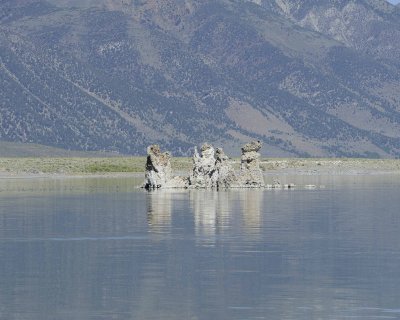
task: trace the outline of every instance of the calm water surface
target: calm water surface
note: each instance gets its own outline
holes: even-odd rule
[[[313,190],[237,190],[226,192],[198,191],[169,191],[148,193],[137,189],[138,179],[120,179],[0,180],[0,320],[153,319],[215,320],[226,319],[400,319],[400,176],[285,177],[300,184],[324,184],[326,188]]]

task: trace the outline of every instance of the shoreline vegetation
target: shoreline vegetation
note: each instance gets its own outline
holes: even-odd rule
[[[29,158],[17,157],[15,158],[0,158],[0,177],[7,177],[30,176],[34,177],[53,176],[104,176],[140,174],[145,172],[146,157],[118,157],[96,158],[91,157],[83,158],[79,157],[67,158],[68,157],[52,158],[45,157],[39,158]],[[391,173],[400,174],[400,160],[396,159],[374,159],[340,158],[335,159],[325,158],[262,158],[260,165],[265,174],[378,174]],[[175,157],[171,159],[172,170],[177,174],[185,174],[191,171],[193,165],[192,158],[187,157]],[[240,164],[240,158],[230,159],[237,170]]]

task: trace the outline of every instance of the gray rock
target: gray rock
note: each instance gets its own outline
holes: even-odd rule
[[[206,143],[201,146],[201,155],[198,154],[197,148],[195,148],[193,159],[193,172],[189,179],[189,186],[192,188],[207,188],[205,189],[214,188],[228,188],[235,184],[237,179],[233,168],[229,160],[229,157],[225,155],[224,151],[220,148],[214,149],[212,145]]]
[[[213,180],[216,181],[216,185],[218,189],[225,188],[229,188],[237,183],[237,177],[228,157],[221,148],[217,148],[215,154],[216,160],[215,165],[216,171],[215,169]]]
[[[236,186],[236,187],[251,188],[260,188],[265,186],[262,170],[260,168],[260,154],[257,152],[261,149],[262,145],[261,141],[253,141],[243,146],[242,148],[241,165],[240,172]]]
[[[242,152],[242,154],[245,154],[251,152],[257,152],[261,149],[262,145],[262,142],[260,141],[253,141],[251,142],[246,144],[241,148]]]
[[[216,181],[218,178],[216,174],[215,175],[216,167],[215,151],[213,146],[207,143],[204,143],[201,148],[201,154],[199,155],[196,146],[193,158],[193,169],[192,173],[189,178],[189,184],[191,188],[212,188],[218,186]]]
[[[144,188],[148,189],[169,188],[223,189],[232,188],[260,188],[265,187],[263,178],[263,174],[260,168],[260,155],[258,152],[262,145],[260,141],[254,141],[242,146],[241,166],[239,174],[236,174],[234,169],[228,157],[221,148],[214,149],[212,145],[204,143],[201,148],[201,152],[199,155],[196,146],[193,157],[193,170],[189,177],[173,177],[170,161],[171,155],[167,152],[162,153],[158,145],[149,146],[147,150],[148,155],[147,160]]]
[[[175,176],[170,180],[166,182],[165,188],[171,188],[184,189],[189,187],[189,177]]]
[[[171,166],[170,161],[171,156],[169,152],[162,153],[158,145],[152,145],[147,148],[147,157],[145,177],[144,188],[149,189],[156,189],[161,188],[166,186],[168,182],[172,179],[172,170]]]
[[[166,152],[162,153],[158,145],[152,145],[147,148],[147,159],[145,177],[145,181],[143,187],[148,190],[161,188],[165,189],[172,188],[187,188],[189,185],[189,181],[188,177],[172,176],[172,170],[170,161],[171,157],[170,153]]]

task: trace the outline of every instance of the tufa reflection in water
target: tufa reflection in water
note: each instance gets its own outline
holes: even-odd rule
[[[182,203],[189,202],[190,212],[185,211],[186,218],[191,219],[194,230],[195,240],[203,245],[215,245],[218,235],[223,235],[233,232],[245,233],[249,239],[255,239],[261,234],[262,224],[264,194],[264,190],[251,190],[245,189],[243,190],[215,191],[216,190],[189,190],[178,192],[175,190],[159,190],[147,193],[147,218],[149,230],[156,233],[163,232],[167,232],[172,227],[174,214],[178,214],[182,210],[174,210]]]
[[[160,231],[166,227],[170,227],[171,223],[172,205],[172,198],[170,190],[163,190],[159,192],[149,192],[147,199],[147,218],[148,224],[151,230],[156,231]]]
[[[400,255],[400,224],[398,195],[400,188],[399,176],[385,177],[328,177],[334,180],[326,190],[284,192],[261,190],[232,190],[225,192],[189,191],[131,192],[130,181],[124,180],[115,185],[93,181],[82,187],[82,182],[69,180],[55,186],[55,192],[13,192],[0,194],[0,235],[0,319],[50,320],[57,319],[94,319],[98,320],[153,319],[173,320],[177,319],[218,320],[261,319],[300,320],[357,318],[362,319],[399,319]],[[317,177],[312,184],[327,183]],[[47,185],[46,181],[36,186],[41,190]],[[63,192],[71,187],[73,191]]]
[[[259,237],[261,233],[263,205],[264,201],[264,191],[260,190],[244,190],[241,192],[237,192],[241,203],[243,218],[243,231],[249,236],[254,239]]]

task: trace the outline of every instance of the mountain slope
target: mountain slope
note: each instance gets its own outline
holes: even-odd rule
[[[387,57],[358,48],[329,32],[322,32],[302,21],[321,4],[316,0],[313,7],[301,7],[306,1],[267,1],[254,3],[242,0],[232,1],[169,0],[144,2],[107,0],[95,1],[39,1],[18,0],[2,2],[0,14],[0,75],[2,90],[0,94],[0,139],[11,141],[32,142],[78,150],[101,150],[142,155],[147,144],[158,143],[178,154],[187,154],[193,145],[206,141],[222,145],[231,152],[246,140],[256,138],[266,142],[264,150],[267,155],[356,156],[395,157],[400,155],[400,78],[394,55]],[[379,1],[351,1],[374,12],[371,4]],[[400,29],[392,22],[394,41]],[[397,12],[390,5],[386,14],[395,16]],[[339,0],[337,10],[343,5]]]
[[[276,2],[282,10],[285,16],[295,21],[302,26],[329,36],[356,50],[383,60],[390,60],[390,62],[399,64],[400,52],[400,9],[384,0],[352,0],[328,1],[317,0],[312,1],[302,0],[276,0]],[[267,2],[266,6],[270,6],[269,1],[264,1]]]

